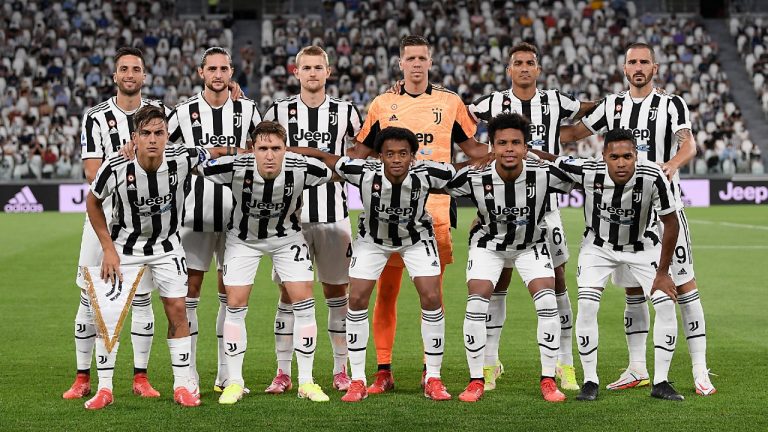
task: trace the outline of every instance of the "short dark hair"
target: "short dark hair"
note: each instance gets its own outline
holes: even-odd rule
[[[384,142],[388,140],[394,140],[407,141],[409,145],[411,153],[414,154],[418,151],[419,145],[418,140],[413,132],[407,129],[398,127],[386,127],[378,133],[374,142],[374,151],[380,154],[383,147]]]
[[[232,64],[232,61],[230,53],[226,49],[221,47],[215,46],[216,47],[211,47],[205,50],[201,58],[200,64],[199,68],[204,68],[206,63],[207,57],[211,55],[219,54],[224,55],[229,59],[229,64],[231,68]]]
[[[497,131],[505,129],[515,129],[521,131],[524,137],[524,142],[527,143],[531,140],[530,121],[524,116],[517,113],[501,113],[490,120],[488,124],[488,129],[489,139],[492,145]]]
[[[138,131],[149,122],[156,119],[160,119],[167,125],[167,118],[163,109],[153,105],[145,105],[137,110],[133,116],[134,130]]]
[[[400,44],[400,55],[403,56],[405,47],[410,46],[426,46],[429,48],[431,47],[429,41],[424,37],[420,35],[407,35],[402,38]]]
[[[273,121],[262,121],[255,127],[253,132],[251,136],[254,141],[257,137],[262,136],[274,135],[280,138],[283,143],[287,143],[287,133],[284,127],[277,122]]]
[[[612,129],[607,132],[604,137],[604,146],[603,151],[606,151],[610,143],[621,141],[630,141],[633,145],[633,151],[636,151],[636,140],[633,134],[630,130],[622,128]]]
[[[146,69],[145,60],[142,52],[139,48],[129,47],[122,47],[117,50],[113,59],[114,59],[115,69],[117,66],[117,64],[120,58],[124,56],[128,56],[128,55],[137,57],[141,60],[142,68]]]
[[[533,53],[538,65],[539,56],[538,49],[533,45],[529,43],[523,42],[514,46],[510,49],[509,54],[508,62],[512,60],[513,55],[518,52],[529,52]]]
[[[656,63],[655,58],[655,52],[653,47],[649,44],[641,42],[636,42],[629,44],[626,48],[624,53],[625,55],[625,63],[627,54],[630,49],[639,49],[641,48],[648,49],[651,55],[651,59],[653,63]]]

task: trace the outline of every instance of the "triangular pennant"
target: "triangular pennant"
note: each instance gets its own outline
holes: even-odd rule
[[[93,279],[91,274],[100,274],[100,267],[82,267],[83,274],[85,279],[96,328],[105,345],[107,351],[111,353],[114,346],[118,341],[123,324],[145,270],[147,266],[121,266],[120,270],[123,276],[123,281],[113,284],[108,281],[104,281],[98,277]],[[125,290],[124,287],[131,287]]]

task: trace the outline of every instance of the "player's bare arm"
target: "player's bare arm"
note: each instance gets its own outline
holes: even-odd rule
[[[100,277],[105,281],[109,280],[113,285],[117,279],[124,280],[120,270],[120,260],[109,233],[105,216],[102,210],[102,204],[103,200],[98,199],[92,192],[89,192],[86,199],[86,208],[89,219],[101,245],[104,255],[101,267],[101,272]]]
[[[578,122],[577,124],[573,125],[566,125],[561,127],[560,134],[560,141],[563,143],[577,141],[585,138],[593,134],[591,130],[585,126],[582,122]]]
[[[662,248],[658,264],[657,273],[653,284],[652,293],[657,290],[661,290],[676,302],[677,299],[676,285],[669,274],[669,267],[673,257],[673,253],[676,243],[679,230],[679,223],[676,211],[660,217],[664,227],[662,241]]]
[[[289,146],[291,147],[287,147],[287,151],[289,151],[306,156],[318,159],[324,163],[333,173],[331,181],[342,181],[341,177],[335,172],[335,166],[340,158],[340,156],[325,152],[315,148]]]
[[[668,162],[659,164],[661,167],[665,175],[671,180],[681,166],[684,166],[690,162],[696,155],[696,144],[691,129],[685,128],[675,132],[675,138],[678,150],[674,157],[669,160]]]

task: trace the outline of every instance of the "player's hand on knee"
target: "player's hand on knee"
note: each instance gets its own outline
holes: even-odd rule
[[[653,287],[651,291],[651,296],[657,290],[661,291],[670,297],[673,301],[677,302],[677,293],[675,284],[670,275],[666,273],[657,273],[653,283]]]
[[[116,251],[113,249],[104,252],[104,256],[101,268],[101,276],[102,280],[115,284],[118,280],[122,283],[123,277],[120,268],[120,259]]]

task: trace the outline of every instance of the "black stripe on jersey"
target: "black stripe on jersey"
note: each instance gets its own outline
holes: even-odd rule
[[[609,231],[608,242],[614,245],[619,245],[619,229],[621,225],[621,216],[614,214],[610,214],[609,217],[613,223],[609,223]],[[622,208],[622,199],[625,185],[621,184],[615,184],[614,190],[611,199],[611,206],[616,209]],[[637,182],[642,182],[642,178],[637,178]],[[634,224],[634,218],[633,220],[633,226]]]
[[[595,233],[595,239],[594,244],[601,247],[604,243],[600,235],[600,216],[599,218],[600,211],[598,207],[602,202],[605,173],[601,171],[596,173],[593,182],[594,193],[592,207],[592,222],[591,226]],[[587,207],[585,205],[585,212]]]
[[[648,118],[647,129],[651,132],[652,139],[648,140],[649,149],[647,153],[647,159],[655,162],[657,149],[656,136],[655,137],[658,118],[658,107],[661,101],[661,97],[654,92],[651,102],[649,112],[656,110],[657,114],[653,119]],[[665,160],[668,160],[668,146],[665,145]]]
[[[267,238],[269,225],[269,209],[259,210],[259,216],[267,216],[265,217],[260,217],[258,223],[257,238],[262,239]],[[265,203],[271,203],[273,194],[274,184],[274,179],[264,179],[263,194],[260,200]]]
[[[109,134],[112,146],[112,151],[115,152],[120,148],[123,143],[120,141],[119,134],[116,133],[114,134],[108,132]],[[110,124],[117,125],[117,120],[112,111],[110,110],[104,112],[107,123],[106,127],[110,129]]]
[[[144,255],[153,255],[153,247],[158,239],[162,229],[162,215],[160,212],[161,207],[160,204],[156,204],[149,207],[152,213],[151,220],[152,228],[152,232],[143,247]],[[147,186],[150,197],[160,197],[157,175],[157,172],[146,172],[148,185]]]
[[[378,226],[379,222],[375,215],[375,209],[380,206],[381,199],[382,177],[378,172],[374,176],[371,185],[371,189],[368,193],[370,194],[370,212],[366,212],[369,219],[369,223],[371,231],[370,235],[376,244],[383,244],[382,240],[378,238]]]
[[[177,233],[178,225],[179,227],[176,201],[178,186],[179,188],[178,182],[183,180],[177,178],[177,174],[178,169],[176,161],[170,159],[167,163],[168,167],[169,191],[172,195],[172,201],[170,205],[170,229],[167,238],[162,241],[163,250],[167,253],[173,250],[173,247],[170,241],[171,236]],[[176,178],[175,185],[174,183],[174,178]]]
[[[241,221],[240,221],[238,238],[242,240],[246,240],[248,235],[249,215],[249,205],[252,199],[253,170],[245,170],[244,174],[243,185],[244,185],[240,203],[242,215]],[[233,223],[234,218],[232,218],[229,224]],[[233,213],[234,211],[234,205],[233,207]]]
[[[125,178],[127,198],[131,211],[130,210],[133,231],[128,236],[124,245],[123,250],[124,255],[133,255],[133,248],[141,231],[141,218],[138,209],[135,204],[138,200],[138,196],[136,184],[137,182],[135,168],[135,162],[133,163],[129,163],[126,168],[126,180]],[[133,188],[129,187],[133,184]]]

